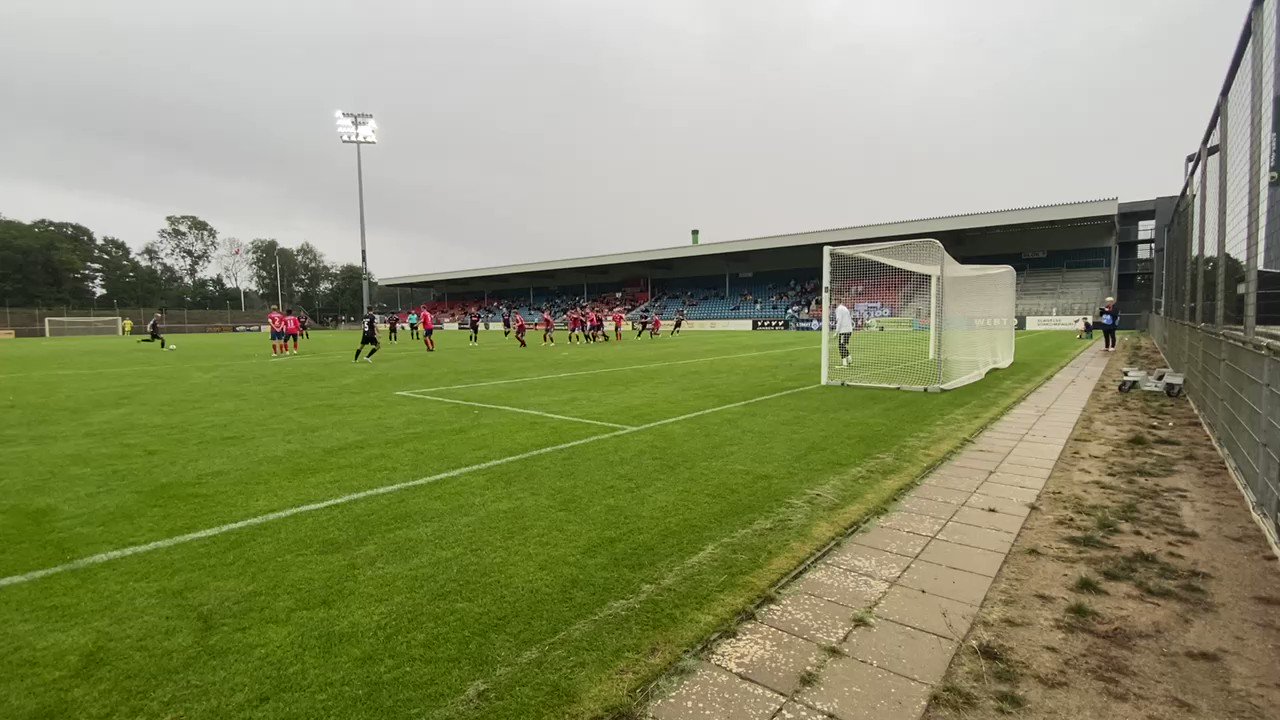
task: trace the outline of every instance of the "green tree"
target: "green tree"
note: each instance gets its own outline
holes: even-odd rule
[[[332,270],[332,274],[325,303],[326,307],[344,316],[359,316],[364,314],[362,291],[363,277],[362,271],[359,265],[349,263],[336,266]]]
[[[272,302],[279,296],[286,304],[293,301],[292,284],[297,281],[298,268],[294,252],[290,248],[282,247],[277,240],[258,238],[248,244],[249,266],[249,274],[258,293]],[[276,261],[279,256],[279,292],[278,290]]]
[[[96,240],[90,230],[78,224],[39,220],[29,224],[14,220],[0,220],[0,293],[10,303],[20,305],[87,305],[95,295],[93,288],[96,278],[93,263]]]
[[[295,294],[293,301],[303,305],[314,307],[319,306],[321,294],[330,280],[332,269],[319,249],[307,242],[303,242],[293,253],[295,272],[292,288]]]
[[[208,267],[218,248],[218,231],[199,217],[188,215],[166,217],[166,226],[158,231],[159,247],[166,257],[179,270],[189,286],[194,287],[199,276]]]
[[[141,302],[139,294],[141,264],[133,255],[127,244],[115,237],[104,236],[97,247],[95,263],[98,275],[99,287],[102,293],[99,297],[100,301],[113,302],[126,307],[140,306]]]

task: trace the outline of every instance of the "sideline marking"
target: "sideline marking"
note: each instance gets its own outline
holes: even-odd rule
[[[622,429],[634,429],[634,426],[561,415],[516,407],[467,401],[455,399],[420,394],[410,391],[402,391],[394,394],[403,396],[463,405],[515,412],[562,420],[596,425]]]
[[[321,501],[302,505],[230,523],[143,544],[125,547],[81,558],[64,564],[0,578],[0,588],[25,583],[52,575],[105,563],[114,560],[162,549],[235,531],[298,515],[373,497],[392,493],[574,447],[638,432],[815,388],[822,385],[812,384],[652,422],[642,425],[618,430],[456,469],[417,479],[374,488]]]

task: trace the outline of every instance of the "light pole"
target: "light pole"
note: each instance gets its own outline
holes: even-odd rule
[[[377,144],[376,133],[377,125],[372,114],[344,112],[340,110],[335,113],[338,132],[341,142],[356,145],[361,257],[363,308],[367,309],[371,305],[367,259],[362,167],[361,144]]]
[[[281,276],[279,260],[279,248],[277,247],[274,253],[277,279],[277,288],[278,300],[277,309],[283,311],[284,307],[282,300],[282,291]]]

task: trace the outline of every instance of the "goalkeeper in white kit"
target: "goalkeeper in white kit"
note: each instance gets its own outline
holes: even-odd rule
[[[850,353],[848,347],[853,330],[853,323],[850,311],[845,304],[841,302],[837,306],[835,312],[835,335],[838,341],[838,348],[843,366],[849,366],[851,362]]]

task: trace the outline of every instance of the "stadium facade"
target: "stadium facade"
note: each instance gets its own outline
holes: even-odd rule
[[[1163,197],[1137,202],[1121,202],[1112,198],[946,216],[576,258],[386,278],[382,286],[427,290],[431,299],[446,308],[470,304],[486,307],[498,303],[535,308],[553,298],[626,296],[645,302],[662,298],[687,298],[692,319],[781,317],[819,275],[823,247],[928,237],[940,240],[948,253],[963,263],[1010,264],[1018,271],[1018,316],[1067,316],[1092,313],[1102,298],[1111,295],[1135,313],[1151,309],[1153,268],[1163,255],[1163,239],[1176,198]]]

